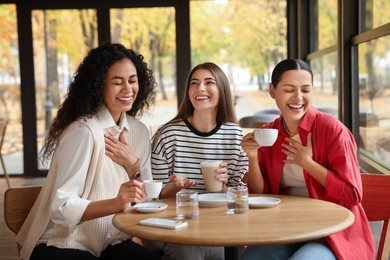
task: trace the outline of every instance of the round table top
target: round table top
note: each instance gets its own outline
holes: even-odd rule
[[[138,222],[143,219],[154,217],[176,219],[175,199],[166,199],[157,201],[168,204],[168,208],[163,211],[155,213],[139,213],[133,208],[121,213],[116,214],[113,219],[113,223],[118,229],[131,235],[140,238],[170,243],[205,246],[236,246],[270,244],[298,242],[321,238],[342,230],[353,224],[354,216],[349,210],[336,204],[320,200],[302,197],[260,194],[250,196],[260,196],[277,197],[282,201],[274,207],[250,209],[245,214],[226,214],[226,206],[209,208],[201,207],[199,217],[195,219],[188,219],[188,228],[174,230],[140,225]]]

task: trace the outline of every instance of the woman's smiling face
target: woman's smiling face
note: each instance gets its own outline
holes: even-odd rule
[[[219,99],[219,91],[217,86],[216,81],[213,75],[209,70],[203,69],[199,69],[193,73],[190,82],[189,93],[189,97],[193,106],[195,110],[210,110],[217,111]]]
[[[109,111],[116,122],[118,122],[121,114],[123,112],[129,111],[132,107],[137,95],[139,88],[137,73],[135,66],[132,61],[127,58],[116,62],[108,69],[105,81],[104,92],[104,103]]]
[[[294,120],[301,120],[309,108],[312,104],[312,76],[308,71],[304,70],[290,70],[283,73],[279,82],[277,86],[273,86],[273,84],[270,84],[270,96],[274,99],[284,118]]]

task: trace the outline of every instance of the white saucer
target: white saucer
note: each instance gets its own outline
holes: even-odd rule
[[[248,202],[249,200],[249,206],[252,208],[266,208],[275,206],[280,203],[281,200],[277,198],[271,197],[249,197]]]
[[[168,205],[164,203],[151,203],[147,202],[149,203],[143,203],[137,204],[133,206],[138,212],[146,213],[150,213],[157,212],[164,210],[168,207]]]
[[[219,207],[226,206],[227,202],[227,194],[225,193],[205,193],[207,194],[202,194],[198,195],[199,206],[204,207]]]

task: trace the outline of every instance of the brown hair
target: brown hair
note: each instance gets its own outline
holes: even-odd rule
[[[194,107],[190,100],[189,95],[189,91],[191,79],[193,74],[198,70],[202,69],[210,71],[215,79],[219,94],[218,108],[216,120],[218,122],[226,123],[227,122],[231,122],[236,123],[237,121],[233,103],[233,99],[231,91],[229,82],[225,74],[221,68],[217,65],[210,62],[199,64],[192,69],[188,76],[186,86],[184,97],[177,114],[170,122],[180,119],[183,120],[194,114]]]

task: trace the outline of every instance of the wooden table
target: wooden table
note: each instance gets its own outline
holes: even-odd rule
[[[353,224],[354,216],[349,210],[336,204],[314,199],[292,196],[270,195],[261,194],[256,196],[268,196],[280,198],[281,202],[276,206],[270,208],[250,209],[247,213],[230,215],[226,214],[226,207],[205,208],[200,206],[200,214],[198,218],[188,220],[188,228],[179,230],[171,230],[153,227],[142,226],[138,224],[140,220],[151,217],[172,218],[176,217],[175,199],[171,199],[159,200],[168,204],[168,208],[162,212],[154,213],[139,213],[133,209],[114,215],[113,224],[120,230],[136,237],[169,243],[204,246],[225,246],[225,259],[240,259],[240,247],[248,246],[300,242],[324,237],[342,230]]]

